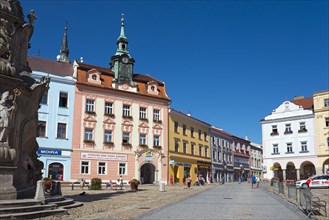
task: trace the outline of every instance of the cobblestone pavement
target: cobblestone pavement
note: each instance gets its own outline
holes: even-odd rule
[[[230,183],[222,186],[218,186],[184,200],[168,206],[149,212],[142,216],[137,217],[137,219],[186,219],[190,220],[203,219],[260,219],[262,220],[267,219],[306,219],[306,215],[301,212],[296,206],[282,199],[275,195],[260,188],[256,188],[252,189],[248,183],[236,184],[238,183]]]
[[[76,189],[73,190],[69,187],[62,187],[62,194],[68,198],[72,198],[76,201],[83,202],[83,206],[69,210],[69,215],[40,218],[40,220],[81,219],[129,219],[143,214],[151,210],[170,204],[177,202],[183,199],[194,195],[201,192],[218,186],[218,184],[209,184],[204,186],[194,186],[189,189],[184,189],[184,187],[180,185],[170,186],[165,186],[165,192],[159,192],[159,185],[139,185],[139,190],[135,192],[129,189],[119,190],[83,190],[87,193],[80,197],[81,189]]]

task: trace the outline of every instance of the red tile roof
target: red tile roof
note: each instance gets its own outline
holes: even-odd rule
[[[313,98],[311,97],[309,98],[304,98],[296,99],[292,101],[293,103],[299,106],[301,106],[305,109],[312,109],[313,107]]]
[[[34,71],[38,71],[51,74],[62,76],[72,76],[73,72],[73,67],[71,63],[57,62],[59,61],[53,60],[49,60],[37,57],[28,57],[27,60],[31,69]]]
[[[233,135],[223,130],[218,128],[212,127],[211,129],[215,131],[230,137],[234,136]]]
[[[110,68],[107,68],[88,64],[84,63],[78,63],[79,66],[78,69],[77,83],[80,84],[91,85],[95,87],[114,89],[112,87],[112,82],[114,78],[114,75]],[[133,74],[133,80],[137,85],[137,89],[138,93],[137,94],[145,95],[151,97],[160,98],[170,100],[166,93],[166,89],[164,83],[154,78],[149,75],[139,74]],[[88,82],[87,77],[88,73],[86,72],[93,69],[95,69],[101,73],[101,85],[91,84]],[[147,83],[153,81],[157,83],[158,95],[155,94],[151,94],[147,92]]]

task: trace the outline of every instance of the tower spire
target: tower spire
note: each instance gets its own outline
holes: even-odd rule
[[[65,26],[64,30],[64,34],[62,42],[60,51],[60,55],[57,56],[57,61],[64,62],[70,62],[68,55],[69,55],[68,41],[67,36],[67,31],[68,29],[67,24],[67,20]]]

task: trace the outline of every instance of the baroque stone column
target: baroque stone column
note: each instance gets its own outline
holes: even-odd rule
[[[41,177],[41,170],[43,167],[43,163],[37,159],[37,155],[38,145],[36,141],[36,136],[38,117],[38,110],[40,101],[45,91],[48,90],[49,78],[43,78],[39,81],[32,79],[32,73],[27,61],[27,52],[30,47],[29,42],[34,29],[34,21],[36,17],[33,10],[27,16],[29,22],[25,22],[22,8],[18,0],[0,0],[0,106],[0,181],[1,185],[0,190],[0,199],[34,198],[37,182]]]

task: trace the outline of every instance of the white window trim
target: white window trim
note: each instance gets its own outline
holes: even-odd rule
[[[89,160],[80,160],[80,174],[83,175],[90,175],[91,166],[89,165],[91,165],[91,161]],[[88,173],[82,173],[82,162],[88,162]]]
[[[105,161],[98,161],[97,164],[97,174],[100,175],[107,175],[107,162]],[[99,163],[105,163],[105,173],[104,174],[100,174],[99,171]]]
[[[118,170],[118,175],[128,176],[128,163],[126,162],[118,162],[118,168],[117,172]],[[125,174],[120,174],[120,164],[125,164]]]

